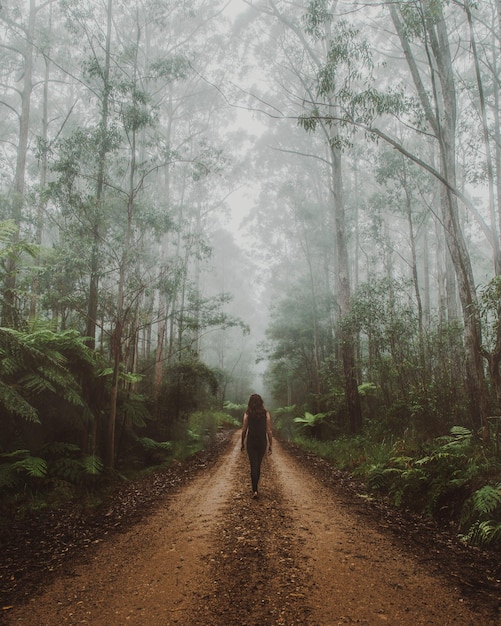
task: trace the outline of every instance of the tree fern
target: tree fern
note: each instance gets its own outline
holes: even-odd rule
[[[55,333],[47,328],[30,333],[0,328],[0,406],[5,414],[14,418],[20,417],[29,422],[40,422],[44,414],[50,414],[52,408],[73,418],[79,417],[79,423],[91,418],[90,409],[86,406],[80,384],[82,363],[85,368],[91,368],[96,359],[75,330]],[[65,411],[64,403],[71,407],[80,409],[80,415],[74,411]]]
[[[327,413],[322,413],[312,414],[308,412],[305,412],[303,417],[295,417],[293,421],[299,424],[304,428],[313,428],[320,423],[327,417]]]

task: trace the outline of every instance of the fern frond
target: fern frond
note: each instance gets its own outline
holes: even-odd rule
[[[30,455],[30,451],[28,450],[23,449],[20,449],[9,452],[0,453],[0,458],[9,459],[20,459],[25,458]]]
[[[81,452],[78,445],[68,442],[52,441],[43,446],[41,453],[43,456],[50,457],[72,456],[75,453]]]
[[[384,490],[388,489],[394,480],[401,476],[402,470],[397,468],[375,467],[369,472],[367,483],[369,490],[376,491]]]
[[[45,460],[41,458],[29,456],[25,458],[15,462],[11,467],[16,471],[20,469],[24,470],[29,476],[37,478],[42,478],[46,476],[47,470],[47,464]]]
[[[312,414],[308,412],[305,412],[303,417],[295,417],[293,420],[294,422],[302,425],[302,427],[313,427],[320,423],[327,417],[327,413],[322,413]]]
[[[13,487],[17,484],[18,480],[18,474],[12,464],[0,464],[0,489],[5,488],[9,488]]]
[[[142,437],[137,440],[145,449],[153,450],[154,449],[161,449],[165,451],[170,451],[172,447],[171,441],[158,442],[150,438],[146,437]]]
[[[243,404],[236,404],[230,401],[225,401],[223,405],[223,408],[228,411],[233,410],[238,410],[244,412],[247,405]],[[278,409],[273,413],[278,414],[276,413],[282,409]]]
[[[103,463],[99,456],[93,455],[89,455],[82,460],[82,466],[86,474],[93,476],[101,474],[105,465]]]
[[[63,396],[64,400],[73,406],[78,407],[85,407],[85,402],[79,390],[71,388],[72,387],[67,387],[64,391]]]
[[[10,243],[17,233],[17,226],[15,220],[2,220],[0,223],[0,243]]]
[[[0,405],[9,413],[16,415],[25,419],[26,421],[34,423],[40,423],[37,411],[30,403],[21,396],[16,389],[0,380]]]
[[[497,543],[501,543],[501,522],[491,520],[482,522],[477,521],[469,528],[468,532],[461,536],[461,539],[466,542],[475,545],[484,545]]]
[[[80,461],[80,460],[68,457],[62,457],[55,460],[50,467],[50,473],[51,477],[60,479],[73,484],[77,484],[83,478],[84,470]]]
[[[499,507],[501,507],[501,483],[495,487],[487,485],[476,491],[473,495],[473,512],[476,513],[480,516],[484,516],[489,515]]]
[[[138,428],[144,428],[146,425],[146,421],[151,419],[151,415],[147,408],[147,406],[142,397],[133,395],[133,396],[125,400],[123,409],[126,417],[132,425]]]
[[[469,437],[473,434],[471,430],[461,426],[453,426],[450,430],[451,435],[462,438]]]
[[[479,527],[482,534],[483,542],[486,544],[501,543],[501,522],[490,520],[491,521],[481,522]]]
[[[54,393],[56,392],[56,388],[52,385],[47,376],[42,376],[37,373],[30,373],[20,378],[19,382],[28,391],[34,394],[40,394],[46,391]]]

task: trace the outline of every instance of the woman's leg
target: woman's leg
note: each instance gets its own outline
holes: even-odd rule
[[[258,491],[258,484],[260,476],[260,469],[262,460],[264,456],[264,452],[260,448],[252,447],[248,447],[248,453],[250,465],[251,479],[253,493]]]

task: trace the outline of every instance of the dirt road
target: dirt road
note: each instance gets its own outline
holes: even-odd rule
[[[492,611],[475,608],[448,581],[430,573],[393,538],[373,527],[312,475],[276,442],[273,455],[264,461],[258,501],[251,498],[247,457],[239,448],[239,433],[235,433],[230,447],[209,472],[203,473],[177,492],[139,524],[92,547],[84,564],[75,563],[72,574],[55,580],[27,604],[8,611],[8,623],[50,626],[62,624],[131,625],[234,626],[367,624],[416,625],[486,625],[499,623]]]

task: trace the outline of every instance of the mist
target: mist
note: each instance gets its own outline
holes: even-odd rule
[[[390,420],[394,433],[416,428],[425,437],[437,436],[458,422],[487,433],[490,416],[498,414],[501,391],[499,329],[501,166],[499,115],[499,5],[492,0],[473,7],[456,3],[407,3],[231,1],[139,2],[7,2],[2,3],[1,170],[1,327],[21,332],[71,333],[101,360],[111,400],[105,430],[110,463],[121,396],[131,387],[148,398],[158,419],[165,408],[170,426],[157,436],[169,436],[178,417],[199,407],[244,404],[250,393],[260,391],[270,407],[296,407],[296,413],[327,416],[318,437],[360,432],[369,422]],[[95,441],[96,434],[88,424],[83,439]]]

